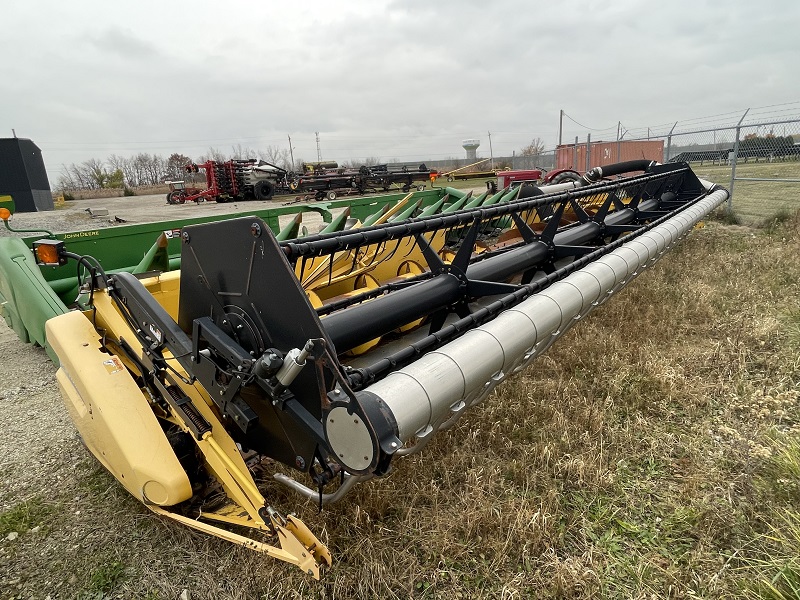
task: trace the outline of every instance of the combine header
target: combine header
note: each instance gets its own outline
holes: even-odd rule
[[[86,272],[78,309],[47,321],[47,338],[61,361],[57,377],[71,415],[89,448],[122,485],[154,511],[190,526],[290,562],[316,577],[332,558],[323,544],[294,516],[283,517],[254,482],[253,471],[272,471],[275,481],[322,505],[339,500],[358,483],[389,474],[396,459],[421,450],[439,430],[446,429],[508,377],[522,369],[576,323],[647,269],[728,196],[725,190],[699,180],[686,165],[637,162],[593,169],[581,181],[541,188],[521,188],[459,199],[445,198],[414,216],[391,221],[386,214],[359,228],[279,242],[261,219],[253,217],[183,227],[180,270],[141,278],[125,273],[106,273],[93,258],[69,253],[62,242],[42,241],[35,249],[42,265],[77,260]],[[230,531],[231,524],[276,535],[280,547]],[[602,178],[633,171],[645,173],[611,181]]]
[[[362,194],[378,190],[388,191],[394,187],[408,193],[415,184],[418,191],[425,189],[425,182],[438,173],[434,170],[429,170],[424,163],[413,169],[406,166],[390,169],[387,164],[371,166],[364,165],[357,169],[340,167],[334,162],[306,163],[302,176],[291,172],[286,177],[287,187],[291,192],[308,193],[313,192],[316,199],[334,200],[338,195],[355,193]]]

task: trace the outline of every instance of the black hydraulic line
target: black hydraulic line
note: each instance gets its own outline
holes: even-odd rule
[[[689,171],[689,167],[685,166],[668,172],[639,176],[619,182],[603,182],[584,188],[518,200],[512,202],[471,209],[463,209],[452,213],[422,218],[413,218],[398,224],[386,224],[362,228],[346,234],[338,232],[307,237],[300,240],[287,241],[280,244],[286,256],[291,260],[304,256],[322,256],[367,245],[442,229],[463,226],[471,223],[477,218],[485,220],[556,203],[614,191],[618,189],[642,185],[671,178],[677,174]]]
[[[595,182],[600,180],[604,177],[608,177],[636,171],[643,171],[647,172],[653,166],[658,163],[648,160],[634,160],[609,165],[602,167],[595,167],[589,171],[583,176],[586,181],[590,182]]]
[[[385,372],[402,365],[422,354],[446,343],[466,332],[485,323],[501,312],[516,305],[606,254],[661,224],[705,198],[708,193],[704,193],[682,206],[641,227],[637,230],[583,256],[543,277],[521,286],[513,292],[489,304],[396,352],[384,357],[367,367],[348,370],[348,378],[351,388],[356,391],[370,384],[382,376]]]

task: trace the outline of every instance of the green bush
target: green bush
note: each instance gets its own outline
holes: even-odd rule
[[[134,190],[126,186],[123,190],[123,196],[127,197],[130,196],[134,196],[136,195]]]

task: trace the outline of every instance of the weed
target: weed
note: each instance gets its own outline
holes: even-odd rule
[[[795,211],[791,211],[786,208],[782,208],[776,213],[762,222],[761,227],[769,234],[774,234],[781,230],[785,224],[791,222]]]
[[[132,189],[126,186],[123,190],[123,196],[127,197],[131,196],[135,196],[136,194],[135,190]]]
[[[125,579],[125,565],[118,561],[113,561],[101,565],[93,571],[89,580],[89,592],[96,594],[106,594],[114,589],[120,583]]]
[[[748,597],[775,600],[795,600],[800,597],[800,513],[788,511],[783,515],[780,524],[772,525],[770,532],[763,537],[768,549],[762,556],[744,560],[745,564],[758,573],[753,584],[745,588]]]
[[[742,225],[742,220],[738,214],[731,207],[730,210],[727,206],[723,206],[710,214],[707,218],[708,220],[715,221],[728,225]]]
[[[45,503],[41,498],[36,497],[20,503],[0,514],[0,537],[3,537],[13,532],[22,533],[36,526],[40,526],[46,523],[53,510],[52,506]]]

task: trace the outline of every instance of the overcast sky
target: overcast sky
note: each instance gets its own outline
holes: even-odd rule
[[[236,143],[256,149],[270,145],[288,148],[287,134],[291,134],[295,158],[316,159],[315,131],[319,131],[322,159],[343,161],[369,157],[405,161],[463,156],[462,139],[480,138],[479,155],[488,156],[490,130],[494,156],[508,155],[540,136],[550,148],[557,142],[559,110],[594,130],[592,138],[614,139],[618,120],[631,130],[691,119],[698,125],[728,119],[747,107],[769,107],[778,115],[800,115],[799,41],[800,1],[772,1],[568,2],[389,0],[254,2],[223,0],[109,2],[29,0],[25,2],[4,1],[0,9],[0,138],[16,134],[34,140],[42,149],[53,186],[63,164],[116,154],[181,152],[195,159],[212,146],[228,154]],[[566,119],[564,140],[587,132]]]

